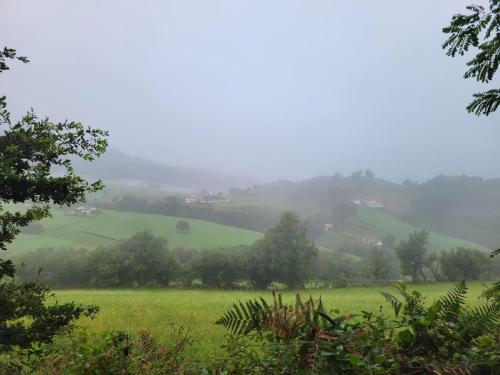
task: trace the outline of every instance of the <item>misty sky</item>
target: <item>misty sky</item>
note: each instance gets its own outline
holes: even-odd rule
[[[27,65],[17,65],[0,77],[0,94],[7,94],[11,111],[17,115],[30,107],[56,120],[71,119],[111,131],[111,147],[173,165],[204,168],[268,180],[280,178],[297,179],[338,172],[348,174],[357,169],[371,169],[379,176],[397,181],[407,178],[422,180],[438,174],[461,174],[500,177],[500,113],[486,118],[478,118],[464,111],[472,93],[489,87],[462,78],[466,60],[446,57],[441,47],[445,38],[441,30],[453,15],[475,0],[365,1],[336,0],[228,1],[198,0],[157,1],[92,0],[78,1],[0,0],[0,43],[15,48],[32,61]]]

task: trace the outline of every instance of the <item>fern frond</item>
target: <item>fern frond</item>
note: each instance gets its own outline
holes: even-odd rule
[[[461,316],[463,312],[463,307],[465,303],[465,299],[468,289],[466,284],[463,280],[456,283],[454,287],[445,295],[441,297],[438,301],[438,313],[443,320],[457,322]]]
[[[316,307],[312,296],[304,303],[298,293],[296,297],[294,305],[283,304],[281,294],[277,294],[273,292],[273,302],[270,307],[264,299],[256,300],[249,300],[244,303],[240,302],[227,310],[215,324],[221,325],[232,333],[246,335],[253,331],[259,331],[265,329],[269,329],[279,336],[286,339],[294,337],[298,334],[299,328],[305,324],[312,324],[320,326],[319,317],[325,315],[322,301],[320,300]]]
[[[146,331],[142,330],[141,329],[138,334],[137,340],[143,352],[148,353],[148,354],[153,353],[158,349],[158,345],[153,336]]]
[[[500,324],[500,303],[492,302],[469,309],[465,311],[461,320],[461,324],[465,334],[471,337],[476,337],[483,334],[486,332],[494,332],[499,330]]]
[[[263,328],[271,313],[271,310],[265,301],[249,300],[244,304],[240,302],[234,305],[216,321],[216,324],[221,325],[232,333],[235,334],[247,334],[254,330],[258,330]]]
[[[401,301],[393,295],[387,292],[381,291],[380,293],[384,296],[385,300],[391,305],[394,311],[396,318],[399,314],[403,305]]]

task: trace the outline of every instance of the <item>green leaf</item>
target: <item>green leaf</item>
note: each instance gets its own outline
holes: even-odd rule
[[[400,331],[398,334],[398,339],[402,345],[406,346],[410,346],[413,341],[414,337],[413,333],[408,329],[407,329]]]

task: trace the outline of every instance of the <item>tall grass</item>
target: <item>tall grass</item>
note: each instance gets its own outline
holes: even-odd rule
[[[148,331],[161,341],[168,342],[169,338],[167,334],[172,323],[189,328],[195,341],[192,347],[188,350],[187,355],[194,361],[206,363],[214,358],[223,356],[224,352],[221,348],[225,332],[213,323],[232,303],[260,296],[269,298],[271,293],[263,291],[178,290],[126,290],[68,290],[56,292],[56,298],[61,302],[74,301],[86,304],[96,304],[101,307],[101,311],[95,320],[82,319],[78,324],[78,328],[97,333],[115,329],[121,329],[136,332],[143,329]],[[327,308],[353,312],[369,311],[376,312],[383,305],[383,310],[389,314],[391,310],[378,291],[389,288],[366,287],[368,288],[355,288],[320,290],[310,291],[314,298],[321,296]],[[415,288],[421,291],[429,302],[443,294],[453,286],[448,283],[420,285]],[[484,288],[480,283],[471,283],[468,304],[475,304]],[[290,301],[294,299],[295,292],[284,292],[284,298]],[[301,292],[308,295],[308,291]]]

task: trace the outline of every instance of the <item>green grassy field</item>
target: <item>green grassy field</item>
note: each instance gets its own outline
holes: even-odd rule
[[[67,216],[60,210],[54,209],[52,218],[42,220],[43,232],[38,235],[20,234],[8,248],[17,253],[30,251],[44,247],[50,247],[95,248],[101,245],[105,246],[130,237],[135,233],[142,230],[150,230],[153,234],[166,238],[171,247],[181,246],[193,248],[211,248],[219,246],[231,246],[243,244],[250,244],[262,237],[261,233],[194,219],[186,219],[190,225],[190,231],[184,235],[176,231],[175,227],[180,218],[159,215],[112,211],[108,210],[97,216],[91,217]],[[360,243],[360,239],[365,236],[373,236],[381,239],[387,234],[393,234],[398,241],[406,239],[409,233],[419,228],[400,221],[380,210],[368,209],[360,209],[358,217],[345,226],[340,232],[333,231],[324,233],[316,242],[318,246],[324,249],[334,249],[350,243]],[[438,250],[447,249],[459,246],[484,249],[480,245],[470,242],[434,233],[430,233],[430,240],[431,250]]]
[[[176,231],[175,227],[180,218],[158,215],[111,211],[105,211],[100,215],[92,217],[66,216],[61,210],[53,210],[53,217],[41,221],[43,232],[38,235],[21,234],[7,249],[17,252],[23,252],[33,250],[42,247],[55,247],[94,248],[100,245],[108,245],[120,240],[125,239],[142,230],[150,230],[153,234],[166,238],[171,247],[182,246],[192,248],[211,248],[219,246],[230,246],[244,244],[251,244],[261,237],[262,233],[222,225],[195,219],[184,219],[190,223],[190,229],[188,233],[183,234]]]
[[[360,239],[367,236],[383,239],[386,235],[391,234],[399,241],[407,239],[409,234],[419,228],[398,220],[381,209],[362,208],[358,210],[357,217],[353,218],[338,232],[334,231],[324,233],[317,241],[318,244],[326,247],[335,248],[356,241],[359,243]],[[446,250],[456,247],[462,247],[489,250],[475,243],[431,232],[429,236],[429,241],[431,250],[436,251]]]
[[[211,358],[225,355],[220,347],[223,342],[225,331],[214,323],[223,312],[234,302],[261,296],[270,299],[270,293],[263,291],[256,292],[232,291],[178,290],[67,290],[55,292],[59,302],[74,301],[86,304],[97,304],[102,308],[96,320],[82,319],[78,324],[79,329],[84,329],[90,332],[102,332],[114,329],[122,329],[131,331],[148,330],[161,342],[168,342],[168,332],[172,323],[189,328],[195,341],[186,354],[195,361],[206,362]],[[314,298],[321,296],[327,309],[338,309],[342,311],[358,312],[362,310],[376,312],[381,305],[390,314],[390,309],[378,291],[390,288],[369,287],[361,288],[332,289],[311,292]],[[422,285],[417,287],[430,302],[442,295],[453,286],[448,283]],[[478,298],[484,287],[479,283],[471,283],[467,303],[472,304],[478,303]],[[294,292],[284,292],[285,300],[292,301],[294,297]]]
[[[384,209],[358,208],[357,215],[348,219],[346,223],[336,230],[322,234],[316,241],[316,244],[325,248],[335,249],[350,244],[361,244],[361,239],[368,236],[382,239],[387,235],[393,235],[397,241],[406,240],[411,232],[422,229],[400,220]],[[491,251],[476,243],[432,232],[430,232],[429,239],[431,250],[436,251],[445,250],[458,247],[474,248]],[[271,206],[257,205],[244,205],[248,202],[235,200],[221,205],[218,209],[225,210],[239,210],[243,212],[264,214],[278,216],[282,209]]]

